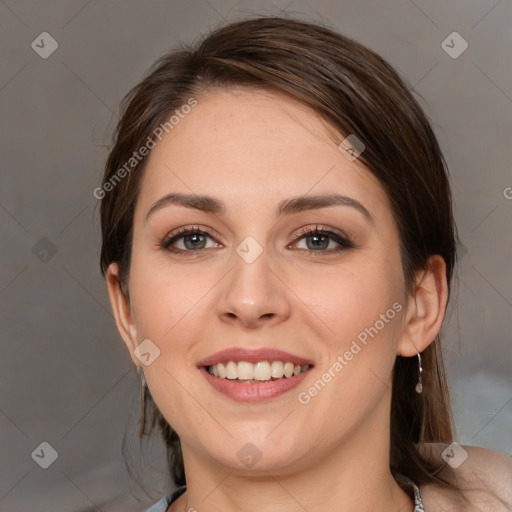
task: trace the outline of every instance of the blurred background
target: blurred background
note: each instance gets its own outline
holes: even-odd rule
[[[165,469],[162,441],[156,436],[140,448],[137,441],[140,388],[135,368],[115,328],[98,262],[100,247],[98,201],[92,193],[99,184],[121,99],[158,57],[181,41],[190,42],[219,24],[260,14],[292,16],[325,23],[377,51],[401,73],[431,120],[450,168],[461,247],[458,280],[443,329],[448,371],[460,443],[483,446],[512,454],[512,346],[511,342],[512,268],[512,175],[511,171],[512,69],[510,65],[512,8],[511,0],[387,0],[237,1],[233,0],[117,1],[81,0],[53,1],[0,0],[0,37],[2,61],[0,80],[0,228],[1,232],[0,273],[0,511],[33,512],[140,511],[174,488]],[[134,468],[132,478],[124,466],[121,449],[125,434]]]

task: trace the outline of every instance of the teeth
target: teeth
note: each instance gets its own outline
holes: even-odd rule
[[[243,379],[253,379],[253,365],[250,363],[242,361],[238,362],[238,375],[237,377],[242,380]]]
[[[295,365],[291,362],[275,361],[270,362],[266,361],[257,362],[256,364],[244,361],[235,362],[234,360],[206,367],[208,372],[216,377],[247,382],[254,381],[269,381],[273,379],[279,379],[284,377],[289,378],[300,375],[309,369],[311,365]]]
[[[226,378],[232,380],[237,379],[238,377],[238,372],[237,363],[233,362],[234,361],[230,361],[227,363],[226,370]]]
[[[275,378],[282,378],[284,375],[284,366],[282,362],[280,361],[273,361],[271,365],[271,376]]]
[[[294,364],[290,362],[287,362],[284,366],[284,375],[288,378],[293,376],[294,368]]]

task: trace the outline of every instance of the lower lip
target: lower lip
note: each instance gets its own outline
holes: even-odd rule
[[[206,367],[201,367],[200,371],[213,388],[220,392],[237,401],[244,402],[251,402],[262,401],[274,398],[287,392],[299,385],[307,375],[311,368],[305,372],[289,378],[285,377],[278,380],[259,383],[241,383],[234,380],[219,378],[209,373]]]

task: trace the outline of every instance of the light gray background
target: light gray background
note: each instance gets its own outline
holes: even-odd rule
[[[141,77],[152,62],[180,39],[188,42],[217,23],[259,13],[286,13],[327,22],[382,54],[404,75],[432,120],[451,171],[457,221],[463,246],[457,307],[452,303],[445,333],[449,380],[453,394],[459,443],[474,444],[512,453],[511,304],[511,236],[512,202],[503,191],[512,186],[511,153],[512,76],[510,67],[512,6],[510,0],[436,1],[316,1],[240,2],[228,0],[166,1],[28,1],[4,0],[0,2],[0,38],[3,52],[0,82],[1,136],[0,226],[2,237],[0,276],[1,344],[0,369],[0,511],[138,511],[172,489],[162,470],[162,445],[156,438],[138,470],[144,473],[149,496],[127,476],[120,453],[121,439],[127,424],[129,438],[134,439],[139,402],[137,374],[112,321],[105,286],[98,269],[99,245],[98,204],[91,192],[99,183],[120,99]],[[42,59],[30,46],[42,31],[50,32],[60,46],[48,59]],[[40,469],[30,454],[45,440],[58,452],[58,459],[47,469]],[[470,44],[460,58],[452,59],[440,45],[455,30]],[[58,252],[45,262],[32,249],[43,236],[51,240]]]

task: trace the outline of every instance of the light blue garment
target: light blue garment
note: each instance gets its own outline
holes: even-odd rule
[[[186,486],[182,486],[177,489],[171,493],[165,496],[158,502],[148,509],[146,512],[166,512],[169,506],[183,494],[186,490]]]
[[[169,506],[181,496],[186,490],[186,486],[182,486],[177,489],[171,493],[165,496],[158,502],[148,509],[146,512],[166,512]],[[410,479],[403,477],[403,483],[404,485],[412,488],[414,496],[414,512],[425,512],[422,500],[419,489]]]

